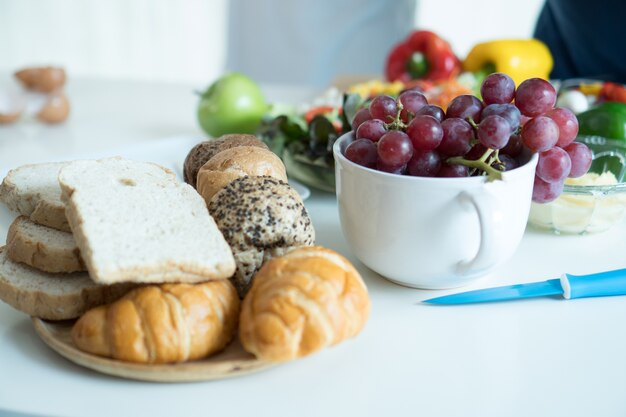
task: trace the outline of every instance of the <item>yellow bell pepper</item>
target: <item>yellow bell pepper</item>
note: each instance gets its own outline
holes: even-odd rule
[[[474,72],[484,71],[505,73],[513,79],[516,85],[529,78],[539,77],[548,80],[553,64],[553,58],[547,46],[542,42],[536,39],[522,39],[520,40],[496,40],[475,45],[466,58],[463,63],[464,70]]]

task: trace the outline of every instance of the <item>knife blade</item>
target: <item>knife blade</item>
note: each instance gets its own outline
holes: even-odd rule
[[[489,288],[470,291],[424,300],[422,302],[430,304],[446,305],[476,303],[512,300],[545,296],[561,295],[566,299],[607,296],[626,295],[626,268],[586,275],[563,274],[560,278],[537,282]]]

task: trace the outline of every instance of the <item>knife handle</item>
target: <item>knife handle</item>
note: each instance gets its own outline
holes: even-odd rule
[[[620,269],[618,270],[609,271],[593,274],[576,276],[578,275],[564,274],[561,278],[561,284],[564,292],[563,293],[564,298],[568,299],[605,296],[626,295],[626,269]]]

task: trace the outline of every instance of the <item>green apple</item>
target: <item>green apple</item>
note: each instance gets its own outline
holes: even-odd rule
[[[262,118],[269,108],[259,86],[251,79],[241,73],[229,73],[219,78],[202,94],[198,105],[197,114],[198,120],[203,130],[211,136],[216,137],[229,133],[254,133]]]

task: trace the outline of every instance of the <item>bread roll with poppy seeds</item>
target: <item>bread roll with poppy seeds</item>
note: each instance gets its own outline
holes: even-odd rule
[[[209,204],[209,211],[230,246],[235,258],[236,272],[231,279],[242,298],[248,290],[254,275],[266,260],[283,254],[296,247],[313,245],[315,241],[315,232],[307,211],[299,194],[286,182],[268,176],[245,176],[233,181],[213,196]]]

